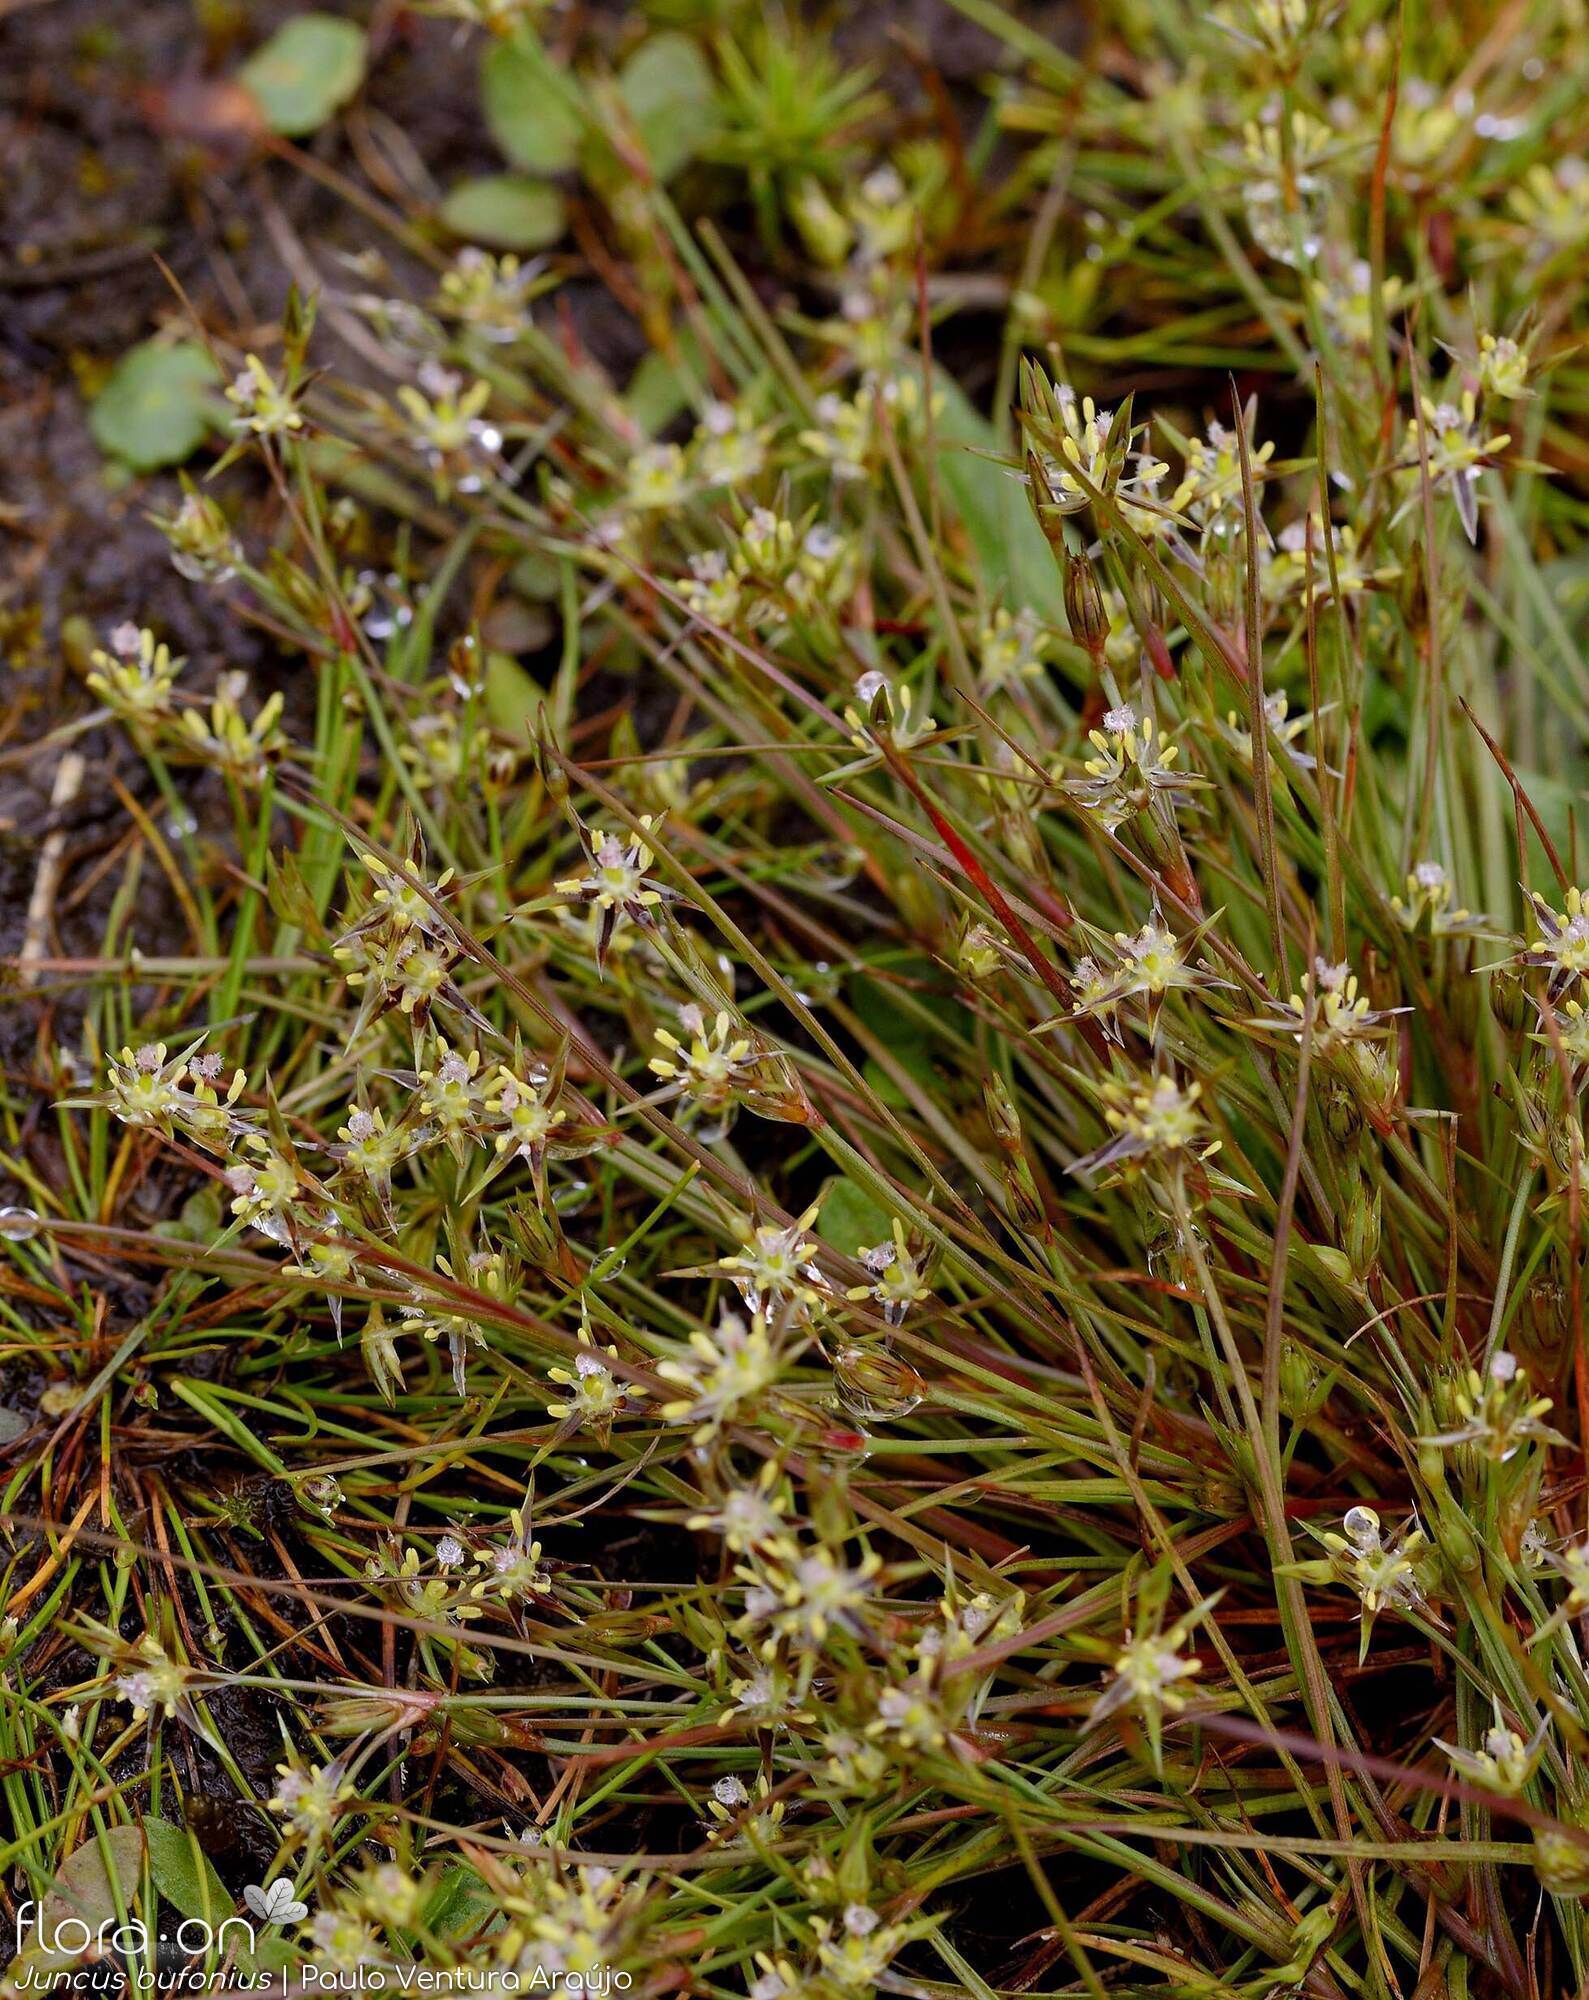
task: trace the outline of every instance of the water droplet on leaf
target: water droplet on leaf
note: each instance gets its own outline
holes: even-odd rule
[[[917,1371],[885,1348],[854,1345],[841,1350],[833,1360],[834,1383],[840,1402],[851,1415],[863,1422],[894,1422],[911,1414],[923,1401],[927,1387]]]

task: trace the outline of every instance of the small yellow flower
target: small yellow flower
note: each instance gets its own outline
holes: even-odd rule
[[[297,433],[304,428],[304,418],[297,408],[293,391],[276,380],[257,355],[248,353],[242,370],[224,392],[239,413],[233,420],[233,429],[261,436],[272,436]]]
[[[284,1817],[292,1831],[313,1841],[324,1837],[335,1823],[343,1803],[351,1796],[354,1788],[346,1776],[341,1757],[322,1767],[293,1756],[277,1766],[277,1788],[268,1802],[271,1809]]]
[[[135,732],[155,720],[169,718],[174,713],[173,690],[186,660],[172,655],[168,646],[156,640],[151,630],[124,624],[111,635],[112,652],[97,648],[91,655],[91,670],[86,677],[88,686]]]

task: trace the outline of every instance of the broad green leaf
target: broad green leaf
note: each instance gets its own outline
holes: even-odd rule
[[[183,1203],[177,1215],[160,1220],[152,1225],[152,1233],[170,1240],[211,1245],[223,1226],[222,1201],[213,1183],[206,1183]]]
[[[688,404],[688,389],[675,366],[660,352],[653,351],[646,354],[636,368],[625,393],[625,400],[632,418],[646,436],[655,437],[681,414]]]
[[[32,1925],[15,1933],[19,1949],[6,1970],[7,1992],[66,1990],[65,1970],[81,1963],[79,1950],[54,1947],[59,1938],[63,1947],[81,1942],[76,1926],[84,1925],[90,1938],[108,1934],[118,1923],[118,1899],[123,1913],[130,1915],[137,1897],[145,1852],[143,1834],[136,1825],[109,1828],[102,1838],[93,1832],[60,1864]]]
[[[526,737],[526,727],[539,702],[544,699],[544,691],[512,655],[497,651],[488,651],[486,661],[485,684],[485,707],[491,723],[496,730],[523,743]]]
[[[715,87],[710,69],[696,42],[681,33],[661,33],[646,41],[623,66],[617,79],[621,96],[642,140],[655,175],[665,182],[697,152],[712,128]]]
[[[845,993],[855,1012],[893,1063],[930,1091],[939,1088],[932,1050],[934,1026],[962,1035],[969,1034],[972,1024],[967,1009],[943,989],[942,971],[925,957],[914,956],[894,962],[888,978],[864,969],[851,974],[845,981]],[[889,1104],[899,1108],[908,1100],[898,1084],[876,1059],[868,1057],[861,1068],[867,1083]]]
[[[702,381],[708,374],[696,334],[687,325],[674,328],[675,351],[672,357],[657,349],[647,353],[636,368],[624,395],[630,414],[647,436],[656,437],[689,405],[692,384]]]
[[[995,449],[994,431],[951,378],[939,371],[933,379],[943,401],[935,423],[938,469],[944,492],[962,522],[986,585],[1012,612],[1028,606],[1045,620],[1064,626],[1062,589],[1056,560],[1033,515],[1020,479],[996,461],[975,454]]]
[[[202,442],[218,415],[215,398],[216,370],[206,351],[195,343],[163,344],[149,340],[127,351],[90,407],[89,428],[100,450],[140,472],[182,463]]]
[[[301,1965],[301,1949],[293,1939],[278,1935],[266,1935],[259,1939],[254,1955],[254,1966],[258,1971],[274,1975],[278,1990],[286,1984],[285,1976],[295,1964]]]
[[[929,1091],[934,1088],[936,1081],[927,1038],[917,1030],[915,1022],[896,1017],[879,1031],[879,1039],[894,1067],[904,1072]],[[885,1103],[896,1109],[903,1108],[909,1100],[892,1071],[871,1055],[862,1062],[862,1074],[867,1084]]]
[[[823,1200],[817,1219],[817,1229],[823,1240],[835,1250],[851,1257],[889,1239],[892,1225],[891,1215],[869,1193],[846,1177],[833,1181]]]
[[[968,1009],[947,990],[944,971],[924,955],[912,955],[892,961],[886,973],[859,970],[846,977],[845,991],[856,1014],[891,1053],[900,1054],[905,1044],[927,1045],[935,1025],[950,1033],[969,1035],[974,1024]]]
[[[53,1938],[66,1918],[77,1917],[94,1931],[117,1918],[118,1887],[123,1911],[130,1911],[137,1897],[145,1849],[143,1832],[136,1826],[128,1825],[109,1828],[102,1838],[92,1833],[62,1862],[43,1905],[44,1935]]]
[[[259,105],[267,124],[275,132],[294,138],[314,132],[357,92],[365,73],[367,49],[365,30],[353,22],[328,14],[310,11],[291,18],[241,66],[237,77]]]
[[[557,557],[540,550],[531,550],[518,559],[509,573],[508,580],[519,594],[532,600],[549,601],[558,598],[561,587],[561,573]]]
[[[467,1937],[485,1926],[496,1910],[496,1898],[475,1870],[459,1862],[443,1868],[423,1912],[424,1928],[439,1937]]]
[[[503,250],[526,251],[547,247],[563,234],[566,219],[563,201],[556,188],[524,175],[503,174],[480,177],[459,183],[451,191],[440,209],[443,222],[458,236]]]
[[[1560,778],[1526,764],[1513,762],[1514,774],[1560,854],[1565,858],[1574,846],[1574,817],[1576,813],[1581,824],[1583,794],[1580,788]],[[1540,885],[1549,890],[1551,878],[1543,872],[1547,866],[1541,854],[1535,864],[1540,868]]]
[[[151,1877],[161,1896],[185,1916],[203,1919],[213,1927],[234,1911],[234,1899],[188,1829],[152,1817],[144,1819],[142,1828],[148,1851]]]
[[[862,1075],[867,1087],[884,1103],[894,1110],[904,1110],[909,1102],[907,1095],[891,1074],[874,1059],[868,1058],[862,1063]],[[907,1051],[892,1051],[904,1067],[926,1085],[932,1082],[930,1066],[926,1064],[923,1044],[912,1044]]]
[[[530,34],[522,33],[512,38],[494,42],[483,58],[481,69],[482,103],[487,124],[500,150],[513,165],[533,173],[554,174],[573,167],[583,126],[567,96],[567,90],[549,57]]]

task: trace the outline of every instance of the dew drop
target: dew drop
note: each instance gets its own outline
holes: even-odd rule
[[[41,1226],[41,1222],[37,1213],[30,1208],[18,1206],[0,1206],[0,1238],[11,1241],[26,1241],[38,1236]]]
[[[923,1401],[927,1387],[915,1369],[885,1349],[855,1345],[841,1350],[832,1361],[834,1382],[839,1401],[849,1413],[861,1422],[894,1422],[911,1414]]]
[[[1372,1509],[1359,1505],[1349,1509],[1343,1519],[1342,1526],[1347,1539],[1359,1550],[1366,1551],[1378,1548],[1380,1541],[1380,1524],[1378,1515]]]
[[[344,1495],[339,1483],[332,1474],[308,1474],[290,1482],[300,1502],[308,1510],[319,1514],[329,1522],[336,1508],[343,1503]]]

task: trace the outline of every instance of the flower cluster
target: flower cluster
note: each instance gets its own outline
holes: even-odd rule
[[[1423,1573],[1430,1545],[1424,1529],[1411,1524],[1387,1542],[1376,1510],[1359,1504],[1346,1511],[1340,1532],[1326,1531],[1320,1537],[1329,1553],[1335,1578],[1356,1593],[1362,1605],[1362,1649],[1365,1655],[1374,1618],[1382,1610],[1417,1612],[1426,1608],[1427,1596]]]
[[[690,1002],[680,1009],[678,1019],[688,1038],[684,1040],[665,1029],[656,1029],[654,1038],[661,1052],[650,1060],[649,1069],[682,1100],[690,1113],[704,1120],[699,1135],[707,1141],[725,1136],[742,1104],[762,1116],[793,1123],[809,1123],[813,1112],[786,1055],[737,1021],[726,1008],[719,1008],[709,1022],[699,1004]]]
[[[1102,1144],[1073,1163],[1071,1172],[1087,1175],[1122,1173],[1129,1177],[1148,1163],[1194,1163],[1208,1160],[1218,1151],[1221,1141],[1209,1139],[1206,1119],[1199,1106],[1203,1086],[1195,1080],[1183,1085],[1165,1071],[1145,1081],[1109,1079],[1099,1087],[1103,1113],[1111,1134]]]
[[[1206,781],[1176,768],[1180,746],[1166,740],[1151,715],[1139,719],[1132,706],[1124,703],[1105,714],[1100,727],[1088,732],[1095,754],[1083,762],[1083,777],[1064,780],[1063,789],[1107,830],[1112,831],[1161,800],[1169,801],[1196,789]]]
[[[246,1072],[238,1068],[220,1089],[224,1060],[217,1051],[200,1052],[204,1037],[172,1056],[163,1042],[125,1048],[109,1062],[105,1090],[102,1096],[64,1100],[69,1104],[102,1104],[125,1124],[155,1132],[170,1144],[180,1136],[211,1151],[221,1151],[253,1130],[249,1114],[236,1108],[247,1086]]]

